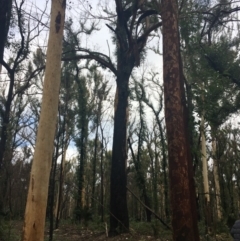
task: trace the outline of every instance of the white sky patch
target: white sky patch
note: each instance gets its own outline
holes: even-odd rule
[[[78,156],[79,154],[78,155],[78,151],[76,147],[77,146],[75,146],[71,144],[70,144],[67,150],[66,157],[67,160],[69,160]]]

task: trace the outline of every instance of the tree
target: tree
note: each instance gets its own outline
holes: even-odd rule
[[[210,199],[209,195],[208,182],[207,158],[205,138],[205,122],[211,126],[212,144],[212,156],[214,159],[214,179],[216,195],[217,216],[221,219],[220,192],[218,164],[216,158],[216,141],[214,134],[220,126],[226,119],[226,108],[230,113],[232,108],[230,104],[232,97],[230,97],[228,88],[231,88],[232,94],[236,89],[229,86],[233,86],[226,78],[232,79],[233,82],[237,84],[236,72],[239,59],[232,58],[234,54],[231,48],[238,48],[240,41],[236,38],[231,40],[231,34],[232,21],[234,12],[238,11],[240,7],[233,7],[231,1],[217,1],[217,3],[213,1],[204,2],[194,1],[192,2],[185,2],[181,7],[181,14],[186,17],[180,19],[180,24],[182,51],[184,58],[185,77],[185,82],[188,95],[188,107],[193,117],[193,111],[197,111],[201,119],[201,127],[200,125],[202,153],[202,163],[203,179],[204,183],[203,187],[205,198],[201,199],[207,201],[203,204],[205,211],[205,218],[209,223],[209,218],[211,214],[209,207],[209,203]],[[195,150],[195,167],[198,164],[197,151]],[[192,123],[191,132],[194,133],[194,124],[196,127],[196,122]],[[224,41],[225,38],[230,40],[225,46]],[[196,100],[194,108],[191,107]],[[193,144],[192,148],[196,149]],[[193,138],[190,138],[192,142]],[[228,37],[225,36],[227,33]]]
[[[178,12],[177,3],[173,0],[164,0],[162,3],[162,13],[163,49],[163,62],[164,84],[165,116],[168,145],[169,166],[170,188],[172,214],[173,240],[179,240],[192,241],[199,240],[196,211],[195,196],[194,190],[193,169],[189,144],[189,138],[187,132],[187,121],[188,115],[185,102],[183,72],[180,53],[180,44],[178,18]]]
[[[150,17],[153,13],[159,13],[155,10],[151,10],[151,5],[146,1],[140,2],[115,0],[116,8],[116,19],[109,25],[107,24],[108,28],[112,31],[114,43],[116,47],[116,67],[112,62],[110,57],[104,54],[92,51],[88,49],[78,48],[78,51],[82,53],[76,56],[75,59],[88,59],[95,60],[101,65],[111,70],[116,77],[117,88],[115,102],[114,126],[111,170],[110,195],[110,227],[109,234],[113,235],[118,233],[117,228],[121,232],[129,231],[129,222],[127,204],[127,191],[126,187],[127,181],[126,165],[127,161],[127,134],[128,110],[129,81],[131,73],[135,66],[139,66],[142,57],[144,53],[144,48],[151,32],[161,26],[161,22],[157,21],[148,21]],[[106,12],[112,19],[112,13],[109,13],[108,8],[106,8]],[[140,24],[142,28],[137,29]],[[69,58],[64,58],[65,60],[69,60]]]
[[[53,142],[55,133],[57,117],[59,89],[60,87],[61,61],[62,43],[65,14],[66,1],[52,0],[51,13],[50,28],[47,53],[47,57],[46,70],[44,82],[42,104],[35,151],[31,171],[25,215],[25,219],[23,232],[22,241],[44,241],[44,232],[47,198],[49,177],[50,173],[53,150]]]

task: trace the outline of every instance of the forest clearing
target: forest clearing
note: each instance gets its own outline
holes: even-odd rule
[[[96,0],[54,0],[44,1],[22,0],[0,0],[0,241],[46,241],[104,240],[217,241],[240,240],[240,131],[239,127],[240,93],[240,46],[239,1],[225,0]]]

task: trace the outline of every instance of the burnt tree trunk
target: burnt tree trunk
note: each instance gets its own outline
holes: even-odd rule
[[[112,158],[111,173],[110,196],[110,210],[111,214],[110,219],[110,234],[115,234],[118,227],[119,227],[121,232],[128,231],[129,229],[129,222],[127,204],[127,197],[126,199],[127,192],[126,188],[127,182],[126,168],[127,156],[127,129],[128,113],[127,115],[128,107],[128,88],[130,73],[124,73],[124,65],[122,71],[117,78],[117,97],[115,105],[116,106],[114,120],[114,128],[113,141]]]

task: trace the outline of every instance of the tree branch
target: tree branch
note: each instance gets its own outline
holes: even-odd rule
[[[172,229],[168,224],[164,222],[158,214],[157,214],[151,209],[142,202],[138,196],[134,193],[127,187],[126,187],[129,192],[139,201],[141,205],[150,211],[155,217],[156,218],[168,229],[170,230]]]
[[[110,70],[117,76],[118,73],[117,70],[113,64],[111,60],[107,55],[97,52],[93,52],[89,50],[85,49],[80,49],[78,50],[87,53],[87,54],[76,55],[72,57],[63,57],[62,60],[63,61],[79,60],[82,59],[88,59],[97,61],[98,63],[104,66]]]
[[[153,25],[149,28],[137,39],[137,43],[146,43],[144,42],[148,39],[147,38],[151,32],[155,30],[161,26],[162,26],[162,22],[160,22],[158,23],[154,25]]]

